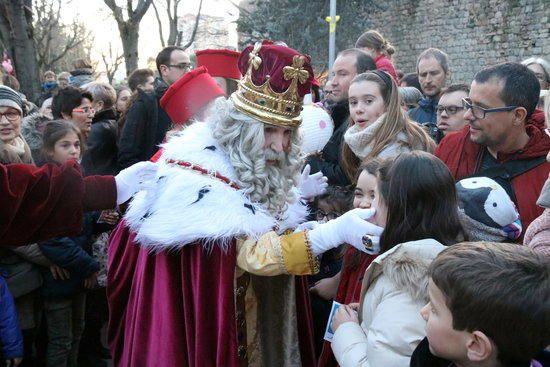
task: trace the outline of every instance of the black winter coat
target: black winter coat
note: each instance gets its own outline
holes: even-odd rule
[[[166,89],[159,87],[155,89],[155,94],[148,94],[140,90],[138,96],[127,112],[125,124],[122,130],[119,142],[118,162],[120,169],[124,169],[135,163],[148,160],[155,154],[158,149],[158,145],[164,140],[165,136],[171,125],[171,120],[164,110],[160,106],[160,100]]]
[[[91,240],[92,236],[96,227],[97,213],[86,213],[84,217],[84,222],[83,231],[80,235],[73,237],[60,237],[39,243],[39,246],[43,254],[53,263],[69,271],[70,275],[70,279],[66,280],[58,280],[54,279],[49,268],[41,267],[43,277],[42,294],[45,297],[64,297],[71,296],[84,290],[83,284],[83,280],[99,270],[99,263],[92,257]]]
[[[88,137],[86,149],[82,159],[82,165],[85,176],[94,175],[115,175],[119,173],[118,162],[118,149],[117,145],[118,135],[118,129],[116,119],[116,114],[113,108],[97,112],[92,121],[91,130]]]
[[[328,178],[328,184],[336,186],[345,186],[351,184],[341,165],[342,145],[343,139],[348,126],[349,111],[348,100],[332,106],[331,115],[335,125],[335,129],[331,137],[325,146],[322,151],[322,157],[314,156],[310,156],[307,161],[311,168],[311,174],[320,171]]]

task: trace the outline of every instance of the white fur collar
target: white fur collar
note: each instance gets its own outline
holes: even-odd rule
[[[139,192],[132,201],[125,217],[130,229],[136,233],[136,240],[143,246],[151,248],[153,251],[177,249],[200,240],[206,246],[219,245],[226,248],[234,237],[241,236],[256,238],[276,227],[279,232],[289,229],[293,229],[304,220],[307,214],[307,207],[301,203],[293,204],[279,222],[258,204],[251,202],[242,190],[236,190],[220,180],[183,168],[167,164],[166,160],[171,159],[189,162],[210,170],[214,170],[233,181],[238,181],[235,172],[227,156],[219,146],[208,123],[198,122],[186,128],[163,145],[164,151],[158,163],[160,165],[157,175],[157,180],[145,191]]]

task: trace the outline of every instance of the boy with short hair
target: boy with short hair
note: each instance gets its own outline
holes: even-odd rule
[[[542,366],[539,362],[531,360],[550,343],[550,259],[525,247],[512,244],[485,242],[469,243],[465,242],[450,247],[441,252],[429,267],[430,280],[428,290],[430,301],[420,312],[427,322],[426,328],[427,338],[422,341],[413,353],[410,366],[428,366],[432,367],[447,366],[519,367]]]

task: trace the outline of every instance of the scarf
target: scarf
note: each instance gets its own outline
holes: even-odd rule
[[[0,141],[0,162],[4,164],[34,164],[31,154],[30,149],[27,144],[21,136],[17,136],[11,144],[6,144]]]
[[[379,128],[384,123],[386,114],[382,114],[374,123],[362,129],[357,123],[349,128],[344,135],[344,139],[350,148],[357,157],[362,160],[369,156],[375,146],[374,137]],[[400,132],[396,137],[394,142],[386,146],[377,156],[380,157],[394,156],[406,151],[410,151],[411,149],[407,140],[407,136],[404,132]]]

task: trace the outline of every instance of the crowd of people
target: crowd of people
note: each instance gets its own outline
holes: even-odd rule
[[[172,45],[158,52],[155,70],[137,69],[117,88],[97,80],[89,60],[75,60],[72,72],[44,72],[40,101],[28,101],[20,91],[15,75],[5,72],[0,87],[0,188],[3,207],[0,213],[0,364],[8,366],[106,366],[110,358],[115,366],[458,366],[550,366],[550,130],[550,64],[541,57],[480,67],[470,84],[450,83],[454,63],[442,49],[430,48],[418,54],[415,70],[405,74],[397,68],[399,52],[378,31],[370,30],[359,36],[353,48],[339,51],[327,80],[319,80],[308,56],[280,42],[261,41],[242,50],[216,49],[196,51],[194,65],[185,49]],[[306,152],[305,145],[321,148]]]

